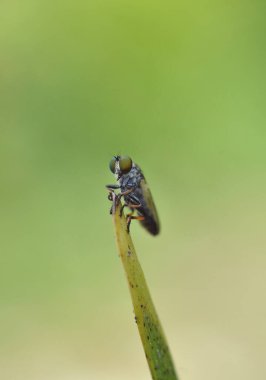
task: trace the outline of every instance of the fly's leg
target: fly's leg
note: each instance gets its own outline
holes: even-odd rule
[[[135,189],[133,188],[131,188],[127,190],[118,194],[115,194],[113,205],[113,207],[119,206],[118,205],[120,201],[121,197],[129,194]],[[112,210],[111,214],[113,212]]]
[[[132,213],[131,214],[133,214],[134,210],[135,209],[141,207],[141,206],[140,202],[139,204],[125,203],[126,204],[122,205],[120,212],[120,217],[122,217],[123,211],[125,207],[127,207],[131,209],[132,209]],[[130,214],[127,214],[128,217]]]
[[[125,191],[118,194],[116,198],[116,200],[117,204],[118,204],[122,196],[124,196],[130,194],[134,189],[133,187]]]
[[[127,232],[129,233],[131,221],[131,220],[135,219],[133,220],[138,220],[140,221],[145,219],[145,217],[143,216],[132,216],[133,212],[132,213],[127,215]]]
[[[116,184],[112,185],[112,184],[110,185],[106,185],[106,188],[109,192],[108,196],[108,200],[112,201],[113,202],[115,201],[116,193],[115,195],[115,190],[119,189],[120,187],[120,186]],[[114,213],[113,212],[113,204],[110,209],[110,214]]]
[[[114,211],[113,210],[115,206],[116,199],[116,195],[114,191],[110,191],[108,197],[109,200],[112,201],[112,205],[110,209],[110,215],[112,215]]]
[[[111,184],[107,184],[109,185],[106,185],[107,190],[113,191],[113,190],[121,188],[120,187],[120,185],[116,184],[111,185],[113,184]]]
[[[112,193],[114,193],[114,191],[120,188],[120,186],[116,184],[112,185],[106,185],[106,189],[109,191],[108,198],[111,202],[113,200]]]
[[[109,192],[108,199],[111,201],[113,201],[113,204],[110,210],[110,214],[114,213],[113,212],[114,206],[115,208],[118,204],[122,196],[124,196],[130,194],[134,189],[135,188],[131,188],[127,190],[116,195],[115,192],[115,190],[121,188],[119,185],[106,185],[106,187]]]

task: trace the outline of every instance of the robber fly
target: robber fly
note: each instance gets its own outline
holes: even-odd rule
[[[121,210],[121,216],[125,206],[131,209],[131,213],[127,215],[127,225],[128,231],[132,219],[138,219],[144,228],[153,235],[157,235],[160,230],[158,215],[153,201],[151,193],[140,167],[133,162],[129,156],[114,156],[111,160],[109,166],[110,170],[114,173],[119,184],[106,186],[109,191],[112,192],[117,189],[121,189],[121,193],[116,196],[120,198],[123,197],[125,202]],[[135,209],[138,215],[133,216]],[[113,197],[109,197],[110,201]]]

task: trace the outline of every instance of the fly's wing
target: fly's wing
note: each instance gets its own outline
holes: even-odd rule
[[[141,194],[141,198],[140,196],[142,207],[139,209],[139,213],[143,215],[146,218],[140,222],[143,226],[145,228],[153,235],[157,235],[159,233],[160,229],[159,220],[155,205],[152,196],[150,189],[144,177],[143,177],[140,182],[139,186]]]

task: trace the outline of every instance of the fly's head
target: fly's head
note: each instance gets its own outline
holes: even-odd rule
[[[118,181],[119,180],[124,176],[122,175],[128,174],[131,170],[133,166],[133,163],[130,157],[126,156],[114,156],[111,160],[109,164],[109,167],[112,173],[114,173]]]

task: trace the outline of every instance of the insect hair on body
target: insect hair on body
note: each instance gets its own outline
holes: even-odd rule
[[[108,199],[112,200],[113,198],[110,194],[119,189],[122,191],[117,196],[119,200],[122,196],[125,202],[121,210],[121,216],[123,211],[124,207],[128,207],[131,211],[131,213],[127,214],[127,228],[129,233],[130,222],[135,219],[139,220],[141,224],[147,231],[153,235],[157,235],[160,230],[159,220],[155,205],[150,190],[143,174],[139,166],[132,161],[130,157],[126,156],[114,156],[111,160],[109,166],[110,170],[114,173],[119,184],[111,185],[105,185],[110,192]],[[133,215],[136,210],[137,215]]]

